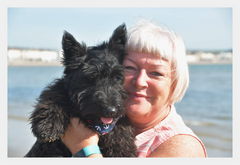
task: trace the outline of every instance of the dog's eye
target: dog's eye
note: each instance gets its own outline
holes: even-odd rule
[[[112,79],[115,81],[122,82],[123,81],[121,77],[119,77],[117,76]]]
[[[91,79],[94,79],[95,78],[95,74],[93,73],[89,75],[90,80]]]
[[[114,81],[118,81],[119,79],[120,78],[115,76],[113,79]]]

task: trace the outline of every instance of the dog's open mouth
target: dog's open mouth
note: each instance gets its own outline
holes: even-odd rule
[[[113,122],[113,118],[109,118],[101,117],[101,121],[105,124],[109,124]]]
[[[90,120],[87,120],[87,121],[90,125],[95,130],[101,135],[105,135],[106,134],[110,131],[112,130],[119,118],[120,117],[116,118],[110,118],[102,117],[100,118],[101,122],[102,123],[94,123]]]

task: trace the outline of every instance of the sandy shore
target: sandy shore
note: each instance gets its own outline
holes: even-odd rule
[[[30,129],[30,125],[27,119],[16,117],[8,117],[8,122],[7,120],[8,126],[8,142],[7,157],[23,157],[29,151],[36,140],[35,136],[34,138],[33,136]]]
[[[33,61],[15,61],[13,62],[8,62],[8,66],[62,66],[61,62],[49,62]],[[201,61],[197,62],[188,62],[189,65],[203,65],[214,64],[212,65],[217,64],[232,64],[232,61],[218,61],[214,62],[208,61]]]

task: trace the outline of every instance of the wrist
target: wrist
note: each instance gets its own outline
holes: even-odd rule
[[[82,149],[73,155],[72,157],[102,157],[101,152],[98,145],[91,145],[87,146]]]
[[[81,150],[89,146],[98,146],[98,140],[95,140],[97,139],[92,137],[90,138],[82,140],[84,141],[78,142],[79,141],[73,142],[71,146],[69,146],[69,149],[73,155],[74,155]]]

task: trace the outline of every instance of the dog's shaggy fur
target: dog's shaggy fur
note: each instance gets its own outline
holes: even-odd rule
[[[102,122],[101,117],[113,118],[113,123],[119,117],[115,127],[108,134],[100,136],[98,145],[104,157],[134,157],[138,154],[134,141],[134,129],[130,124],[124,112],[124,101],[128,98],[123,89],[124,75],[124,67],[121,65],[125,54],[124,47],[126,40],[126,28],[124,23],[114,31],[108,42],[103,43],[93,47],[88,47],[83,43],[77,42],[73,36],[67,32],[64,33],[62,41],[63,54],[63,58],[62,62],[65,68],[63,77],[54,81],[44,89],[38,99],[33,112],[30,117],[32,131],[37,140],[25,157],[68,157],[73,155],[62,142],[60,137],[62,136],[70,123],[70,117],[77,117],[88,127],[94,131],[86,120],[90,120],[94,123]]]

